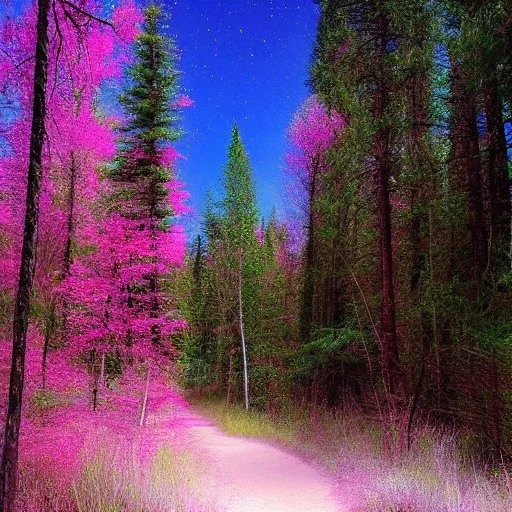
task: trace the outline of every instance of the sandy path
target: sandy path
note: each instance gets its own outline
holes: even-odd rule
[[[198,415],[184,404],[175,407],[174,424],[183,428],[190,434],[193,448],[209,461],[212,478],[215,482],[215,493],[228,512],[348,512],[348,509],[340,508],[331,495],[332,487],[328,479],[319,471],[298,458],[280,449],[260,441],[226,435],[206,420]]]

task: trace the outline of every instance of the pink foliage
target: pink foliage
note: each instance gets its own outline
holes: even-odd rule
[[[194,102],[189,96],[185,95],[181,95],[174,103],[174,107],[177,108],[188,108],[193,106]]]
[[[141,11],[132,0],[128,0],[119,6],[114,12],[112,16],[112,21],[116,30],[116,32],[123,41],[127,43],[133,42],[140,32],[140,26],[143,21],[143,16]]]
[[[286,161],[287,187],[291,200],[290,204],[295,207],[295,224],[303,226],[307,223],[307,217],[311,200],[310,195],[314,192],[318,193],[320,185],[318,178],[328,170],[327,152],[342,135],[347,123],[345,116],[333,110],[329,112],[316,96],[311,96],[299,109],[293,119],[288,132],[289,148],[285,156]]]
[[[325,106],[318,100],[316,96],[311,96],[298,111],[293,120],[289,130],[289,139],[294,149],[287,155],[287,161],[289,165],[296,166],[301,165],[307,167],[311,167],[312,161],[315,157],[320,157],[332,145],[336,138],[346,126],[346,121],[345,117],[335,111],[328,112]]]
[[[72,156],[77,169],[77,204],[75,209],[76,229],[80,230],[91,221],[91,212],[85,205],[95,196],[98,185],[96,170],[99,165],[112,157],[115,151],[115,139],[108,123],[97,116],[95,105],[98,89],[104,82],[120,76],[121,72],[117,57],[121,40],[110,27],[97,23],[88,23],[78,30],[68,17],[62,3],[56,2],[57,18],[51,17],[50,42],[47,141],[44,154],[39,249],[38,278],[39,284],[46,279],[53,282],[59,266],[58,248],[63,249],[66,217],[66,188]],[[6,91],[7,99],[17,106],[16,115],[6,122],[5,137],[11,152],[0,161],[0,235],[6,239],[4,250],[0,244],[0,267],[5,278],[0,287],[13,291],[17,277],[27,172],[33,73],[33,61],[30,57],[35,44],[36,8],[30,8],[20,17],[7,19],[0,26],[0,88]],[[114,13],[114,18],[123,18],[123,45],[135,35],[140,19],[132,2],[120,6]],[[87,0],[80,5],[84,10],[100,15],[100,4]]]
[[[150,285],[157,276],[164,275],[183,263],[185,255],[185,236],[181,226],[175,225],[164,231],[151,229],[151,219],[128,219],[117,214],[106,218],[98,227],[95,250],[75,262],[68,277],[59,288],[72,308],[69,327],[73,334],[70,350],[77,354],[93,349],[105,352],[115,351],[127,358],[132,358],[138,361],[154,360],[158,364],[169,364],[169,355],[175,356],[175,350],[169,340],[175,334],[186,327],[185,322],[163,311],[162,305],[168,301],[166,295]],[[161,341],[158,346],[154,344],[155,328]]]
[[[168,146],[163,149],[162,154],[160,157],[160,162],[166,167],[173,169],[175,166],[177,161],[184,158],[173,146]]]

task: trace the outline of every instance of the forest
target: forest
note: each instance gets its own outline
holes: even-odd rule
[[[504,0],[310,0],[319,17],[305,74],[308,96],[296,109],[285,132],[272,134],[287,147],[275,172],[284,206],[266,212],[257,198],[258,170],[252,165],[242,125],[235,121],[226,137],[222,179],[204,200],[204,211],[194,211],[181,172],[185,119],[191,109],[201,109],[182,85],[181,53],[172,31],[171,7],[164,2],[81,0],[31,0],[0,5],[0,476],[0,512],[215,512],[226,511],[373,512],[506,512],[512,510],[512,58],[512,1]],[[188,180],[204,179],[198,168]]]

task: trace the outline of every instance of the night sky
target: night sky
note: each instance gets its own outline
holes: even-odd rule
[[[293,114],[308,94],[306,82],[318,16],[318,8],[313,0],[235,0],[222,2],[203,0],[165,0],[171,15],[169,33],[176,38],[181,52],[180,68],[183,73],[182,86],[195,102],[195,106],[187,111],[184,118],[185,138],[178,146],[187,159],[181,162],[181,176],[191,194],[191,204],[196,213],[195,218],[202,212],[207,188],[219,189],[222,168],[225,162],[232,124],[237,121],[253,165],[261,214],[267,215],[273,206],[283,210],[281,169],[285,144],[285,132]]]
[[[177,147],[187,159],[180,162],[180,177],[184,180],[191,195],[190,203],[195,212],[188,221],[193,232],[199,230],[199,216],[203,209],[207,189],[219,190],[222,168],[225,163],[232,125],[237,121],[253,165],[260,209],[263,215],[268,215],[273,205],[283,212],[281,166],[285,147],[285,133],[294,113],[309,93],[305,84],[313,47],[319,11],[314,0],[234,0],[228,1],[192,0],[162,0],[170,15],[168,33],[176,39],[181,55],[179,67],[183,74],[181,81],[182,88],[195,102],[195,106],[185,112],[183,122],[186,135]],[[32,0],[10,0],[17,13]],[[0,0],[0,15],[5,4]],[[135,0],[144,5],[150,0]]]

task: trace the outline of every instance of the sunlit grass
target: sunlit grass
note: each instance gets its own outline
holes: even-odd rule
[[[184,452],[175,452],[168,448],[161,448],[152,460],[145,463],[130,450],[118,449],[115,453],[108,449],[102,449],[92,458],[86,461],[81,477],[73,487],[78,512],[140,512],[144,511],[165,512],[199,512],[214,511],[215,507],[209,498],[201,491],[207,487],[202,480],[202,472],[199,462]]]
[[[292,443],[298,434],[298,418],[282,413],[278,416],[271,417],[268,413],[255,409],[245,410],[242,406],[235,404],[229,404],[224,400],[213,397],[192,397],[189,398],[193,406],[202,414],[210,419],[228,435],[259,438],[287,443]]]
[[[416,432],[412,449],[394,460],[385,452],[382,442],[382,430],[379,424],[371,421],[357,410],[334,411],[321,408],[290,407],[273,414],[255,410],[245,412],[241,405],[229,404],[215,397],[195,396],[191,400],[195,408],[212,420],[227,434],[255,437],[277,442],[322,465],[335,478],[342,501],[347,501],[365,512],[503,512],[512,510],[511,476],[505,467],[499,464],[491,471],[484,469],[461,448],[462,440],[453,431],[441,431],[425,427]]]

